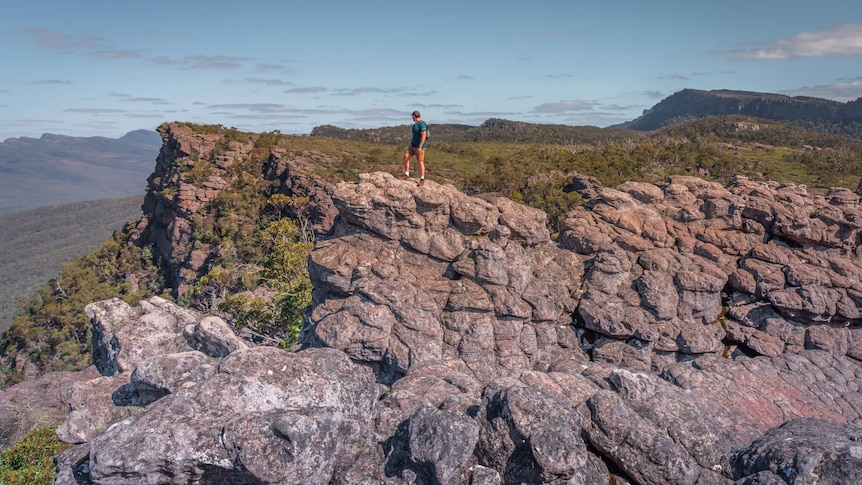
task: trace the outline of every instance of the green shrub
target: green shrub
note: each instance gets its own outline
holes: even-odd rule
[[[7,485],[34,485],[49,484],[53,481],[55,474],[55,467],[53,463],[53,457],[72,446],[57,439],[55,432],[58,425],[33,430],[12,446],[3,451],[0,455],[0,484]]]
[[[67,370],[80,370],[90,364],[91,324],[83,309],[88,303],[118,296],[129,303],[162,292],[164,285],[153,265],[149,251],[124,243],[134,226],[129,224],[124,231],[116,233],[96,251],[63,264],[59,275],[22,302],[21,312],[14,317],[11,328],[0,337],[0,354],[7,356],[11,362],[19,352],[25,353],[30,361],[42,371]],[[16,376],[0,368],[0,385],[9,384]],[[132,288],[125,280],[125,276],[130,274],[140,275],[136,288]]]

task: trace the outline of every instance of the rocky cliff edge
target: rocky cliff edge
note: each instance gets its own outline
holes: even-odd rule
[[[553,241],[541,212],[495,196],[471,197],[430,181],[423,187],[374,172],[330,188],[338,216],[310,255],[309,268],[315,288],[298,351],[248,346],[219,318],[195,313],[156,297],[132,307],[116,299],[94,303],[86,308],[94,323],[96,365],[102,376],[73,386],[69,415],[57,435],[77,446],[58,457],[58,483],[428,483],[487,484],[510,483],[658,484],[853,483],[862,477],[860,453],[862,325],[862,212],[858,195],[839,188],[819,197],[800,186],[753,182],[740,177],[726,186],[678,176],[662,186],[628,183],[613,189],[576,175],[567,190],[578,190],[588,202],[568,215],[564,231]]]

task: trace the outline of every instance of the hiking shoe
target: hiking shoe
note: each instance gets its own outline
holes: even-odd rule
[[[418,183],[420,187],[421,186],[424,186],[425,182],[425,181],[424,177],[423,179],[420,179]]]
[[[407,175],[402,173],[399,177],[402,180],[408,180],[411,178]]]

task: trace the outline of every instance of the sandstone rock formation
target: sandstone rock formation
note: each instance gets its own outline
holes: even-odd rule
[[[839,188],[819,197],[799,186],[757,183],[739,177],[726,187],[691,177],[674,177],[663,186],[630,183],[611,189],[587,180],[572,180],[571,188],[589,190],[587,205],[571,212],[557,242],[547,232],[543,213],[495,196],[471,197],[429,180],[423,187],[377,172],[331,188],[332,201],[339,214],[310,257],[309,268],[315,288],[298,352],[247,345],[234,339],[221,319],[184,310],[156,297],[132,308],[116,299],[88,306],[97,334],[96,360],[103,377],[80,384],[73,392],[73,408],[59,435],[79,445],[60,456],[57,483],[379,483],[383,484],[606,483],[669,484],[792,483],[795,478],[835,484],[862,473],[855,444],[862,421],[862,369],[857,334],[862,323],[862,266],[859,195]]]
[[[242,170],[234,170],[243,160],[247,160],[254,149],[253,142],[232,141],[223,146],[223,135],[196,132],[192,127],[179,123],[170,123],[158,127],[164,143],[156,161],[155,169],[148,179],[148,189],[143,208],[145,216],[139,223],[131,242],[143,246],[153,245],[155,253],[168,263],[168,280],[178,298],[188,294],[193,283],[207,271],[208,260],[217,249],[211,243],[193,239],[194,218],[198,213],[218,198],[220,193],[243,176]],[[287,194],[293,197],[307,199],[307,203],[289,215],[302,210],[312,229],[319,232],[329,230],[336,213],[331,200],[331,185],[319,177],[297,168],[299,164],[311,162],[298,157],[287,158],[283,152],[276,149],[257,167],[253,177],[262,177],[271,184],[273,193]],[[195,174],[195,166],[200,166],[199,172],[205,176]],[[307,154],[307,158],[314,158],[320,154]]]

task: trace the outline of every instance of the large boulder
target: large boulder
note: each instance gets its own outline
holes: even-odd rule
[[[377,397],[372,374],[357,367],[341,352],[331,349],[315,349],[293,354],[271,347],[259,347],[232,353],[221,361],[218,373],[194,386],[171,394],[150,405],[144,411],[114,425],[90,443],[90,477],[97,483],[186,483],[190,480],[213,481],[218,475],[232,483],[328,483],[333,477],[334,471],[352,463],[359,449],[370,444],[361,429],[371,417],[372,407]]]
[[[200,315],[175,305],[160,297],[154,297],[142,301],[134,308],[118,298],[92,303],[85,307],[85,312],[93,323],[93,351],[94,363],[102,375],[109,376],[124,372],[131,372],[141,363],[152,356],[188,350],[188,343],[181,333],[185,327],[194,324],[201,319]]]
[[[738,483],[775,483],[779,484],[794,483],[838,485],[862,482],[862,447],[859,443],[862,438],[862,428],[818,419],[798,418],[787,422],[778,427],[771,429],[745,449],[733,455],[733,473]]]

